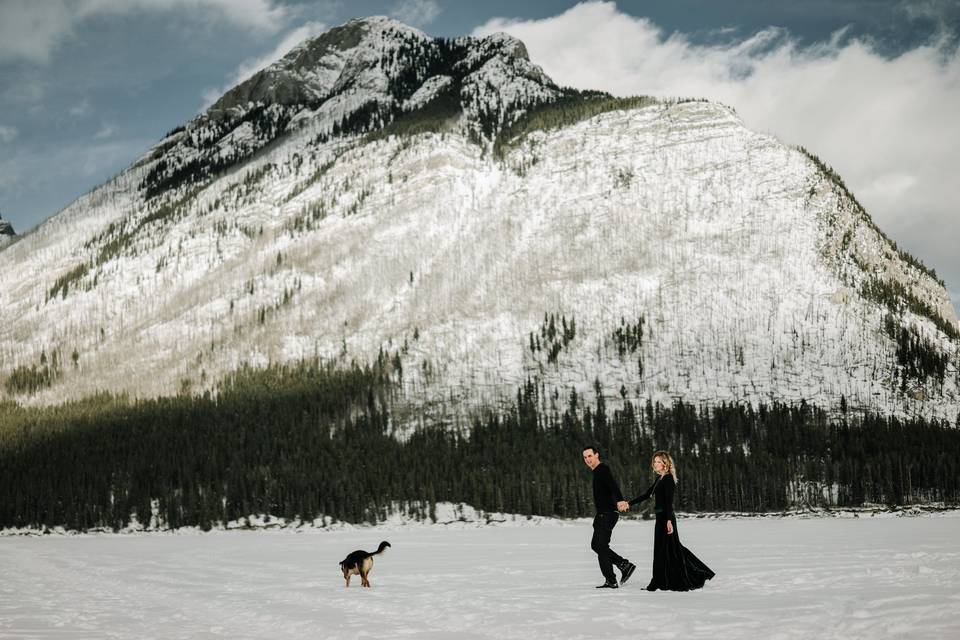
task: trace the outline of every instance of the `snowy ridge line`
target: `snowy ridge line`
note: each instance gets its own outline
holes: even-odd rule
[[[921,505],[906,505],[892,506],[873,504],[860,507],[828,508],[817,508],[813,507],[795,508],[782,511],[758,512],[739,512],[733,511],[711,512],[690,512],[676,511],[678,517],[686,519],[745,519],[794,518],[798,519],[817,518],[857,518],[865,516],[872,517],[906,517],[944,515],[960,516],[960,505],[951,505],[943,503],[928,503]]]
[[[143,526],[134,515],[128,525],[116,531],[107,527],[96,527],[84,531],[66,528],[61,526],[40,528],[24,527],[11,527],[0,529],[0,536],[79,535],[185,534],[218,533],[251,531],[328,532],[360,529],[367,530],[389,530],[412,527],[437,528],[473,528],[487,526],[564,526],[574,522],[588,522],[589,518],[567,519],[530,515],[508,514],[478,510],[464,503],[439,502],[428,512],[433,513],[419,518],[411,514],[404,504],[414,505],[426,503],[410,501],[406,503],[394,503],[384,520],[375,524],[365,523],[352,523],[336,520],[329,516],[320,516],[311,521],[304,521],[298,518],[286,518],[264,514],[254,514],[225,524],[218,520],[208,532],[197,526],[187,526],[174,529],[157,526],[154,519],[152,526]]]
[[[144,527],[135,521],[120,530],[98,527],[84,531],[64,528],[59,526],[42,528],[12,527],[0,529],[0,537],[30,536],[171,535],[225,534],[235,532],[252,532],[321,533],[347,531],[389,531],[401,529],[422,528],[427,530],[470,529],[489,527],[562,527],[592,522],[592,517],[558,518],[546,516],[484,512],[464,503],[436,503],[436,519],[426,518],[419,520],[400,510],[392,511],[385,521],[377,523],[351,523],[335,520],[329,516],[321,516],[307,523],[297,518],[290,519],[262,514],[251,515],[243,519],[230,521],[225,527],[220,521],[208,531],[196,526],[187,526],[174,529],[158,527]],[[710,520],[753,519],[802,519],[835,518],[839,519],[913,517],[960,517],[960,506],[941,503],[930,503],[922,505],[887,506],[883,505],[829,509],[819,508],[803,508],[766,512],[693,512],[675,511],[680,519]],[[628,514],[620,516],[623,521],[653,521],[649,514]]]

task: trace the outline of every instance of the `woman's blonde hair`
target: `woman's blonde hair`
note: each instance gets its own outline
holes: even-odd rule
[[[664,465],[665,469],[665,474],[668,473],[673,476],[674,482],[678,480],[676,471],[676,467],[670,454],[667,451],[661,450],[654,453],[651,459],[651,467],[653,466],[653,462],[658,458],[660,458]]]

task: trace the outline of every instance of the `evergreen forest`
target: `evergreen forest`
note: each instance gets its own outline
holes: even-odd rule
[[[841,413],[834,416],[808,403],[701,407],[679,402],[669,406],[618,399],[611,411],[597,381],[594,393],[556,396],[528,381],[507,408],[480,410],[454,424],[390,408],[402,405],[393,364],[385,357],[372,366],[341,368],[318,362],[241,369],[221,382],[216,392],[141,400],[105,395],[51,407],[27,407],[12,403],[0,404],[0,527],[124,528],[134,516],[139,523],[168,529],[191,525],[207,529],[258,514],[309,521],[322,516],[349,522],[376,522],[398,507],[417,519],[431,517],[436,501],[465,502],[482,511],[568,517],[592,515],[591,478],[580,457],[584,445],[597,445],[629,498],[641,492],[653,480],[648,461],[657,448],[672,452],[679,469],[678,509],[686,511],[772,512],[798,507],[853,507],[871,504],[960,503],[960,430],[949,423]]]

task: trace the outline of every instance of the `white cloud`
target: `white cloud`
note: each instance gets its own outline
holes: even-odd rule
[[[4,126],[0,125],[0,142],[5,143],[10,142],[16,138],[19,132],[16,128],[8,126]]]
[[[116,128],[111,125],[103,123],[98,131],[93,135],[94,139],[100,140],[104,140],[113,137],[116,132]]]
[[[80,118],[90,113],[91,107],[90,102],[88,98],[84,98],[81,102],[75,105],[68,110],[69,115],[76,118]]]
[[[783,30],[770,28],[741,41],[719,45],[696,45],[682,34],[667,35],[648,20],[623,14],[613,2],[589,2],[578,5],[556,17],[532,21],[494,19],[474,30],[477,37],[504,30],[525,42],[532,60],[561,85],[605,90],[617,95],[638,95],[706,97],[733,106],[751,129],[775,134],[787,143],[803,145],[837,170],[880,227],[900,245],[937,270],[955,288],[960,282],[960,227],[955,199],[956,172],[960,164],[960,54],[948,36],[890,59],[880,55],[869,44],[836,33],[830,41],[803,48]]]
[[[64,2],[53,0],[46,2],[36,2],[32,0],[7,0],[0,4],[0,61],[20,58],[40,62],[48,62],[51,52],[70,31],[74,20]]]
[[[94,17],[134,13],[188,11],[199,19],[229,23],[241,28],[272,33],[279,31],[289,14],[288,10],[276,0],[14,0],[4,0],[0,5],[0,61],[18,59],[47,64],[58,45],[66,38],[70,37],[80,23]]]
[[[401,0],[395,4],[390,11],[390,16],[410,26],[421,27],[433,22],[440,14],[441,10],[438,4],[435,0]]]
[[[18,105],[36,105],[42,101],[46,92],[46,87],[44,83],[38,79],[34,78],[29,78],[13,83],[5,88],[0,96],[0,100],[9,102]]]
[[[320,35],[327,30],[327,25],[317,22],[308,22],[285,35],[273,50],[262,56],[244,61],[239,66],[229,77],[224,86],[219,88],[209,88],[203,92],[203,111],[208,108],[230,89],[248,79],[265,67],[279,60],[304,40]]]
[[[951,25],[955,25],[957,19],[960,15],[960,7],[955,0],[902,0],[897,7],[909,20],[924,19],[936,22],[942,29],[949,29]]]

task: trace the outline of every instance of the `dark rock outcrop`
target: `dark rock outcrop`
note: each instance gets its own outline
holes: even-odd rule
[[[16,236],[16,234],[11,224],[7,221],[1,218],[0,219],[0,244],[4,244]]]

